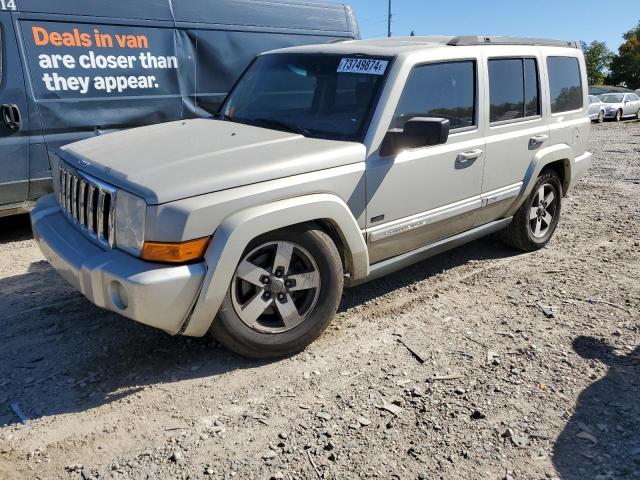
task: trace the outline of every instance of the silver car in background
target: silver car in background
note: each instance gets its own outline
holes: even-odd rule
[[[620,121],[625,118],[635,117],[640,121],[640,97],[634,93],[610,93],[598,96],[605,105],[605,118],[612,119],[616,121]]]
[[[589,106],[588,115],[590,120],[594,122],[603,123],[605,116],[605,105],[597,96],[593,95],[589,95]]]

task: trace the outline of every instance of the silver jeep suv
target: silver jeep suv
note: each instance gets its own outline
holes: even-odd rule
[[[590,128],[585,63],[581,50],[572,42],[500,37],[414,37],[336,43],[276,50],[258,56],[240,79],[214,118],[161,124],[89,139],[61,148],[55,193],[40,200],[32,215],[33,232],[44,255],[59,273],[96,305],[173,334],[201,336],[209,332],[230,349],[251,357],[278,357],[302,350],[328,327],[339,304],[343,287],[365,282],[474,239],[497,231],[513,247],[529,252],[546,246],[558,225],[562,199],[590,166],[592,156],[586,150]]]

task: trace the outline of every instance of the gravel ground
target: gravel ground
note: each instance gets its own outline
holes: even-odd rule
[[[0,478],[228,479],[339,479],[362,478],[407,479],[640,479],[640,201],[640,122],[594,125],[590,149],[596,154],[594,168],[565,201],[559,230],[548,248],[534,254],[520,254],[486,238],[369,284],[345,292],[339,315],[330,330],[304,353],[276,362],[249,361],[227,352],[208,339],[175,338],[93,307],[56,276],[35,247],[25,216],[0,222]],[[14,406],[30,419],[21,424]]]

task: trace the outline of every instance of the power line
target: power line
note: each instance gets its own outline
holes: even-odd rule
[[[387,23],[388,27],[387,30],[387,36],[390,37],[392,36],[391,27],[392,16],[391,9],[391,0],[388,0],[388,12]]]

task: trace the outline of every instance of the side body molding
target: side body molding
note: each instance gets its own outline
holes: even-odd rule
[[[505,215],[507,217],[513,216],[518,209],[530,194],[538,177],[545,166],[557,161],[563,161],[565,170],[565,177],[569,183],[571,179],[571,166],[575,158],[575,154],[572,148],[565,144],[557,144],[541,150],[537,153],[528,168],[523,181],[523,187],[518,197]],[[563,186],[565,193],[569,185],[565,183]]]
[[[334,225],[340,235],[345,247],[345,258],[351,277],[355,279],[366,277],[369,272],[369,262],[367,246],[361,229],[344,201],[335,195],[327,194],[313,194],[253,207],[235,213],[226,218],[219,226],[205,255],[207,272],[190,318],[185,322],[180,333],[189,336],[203,336],[207,332],[219,309],[236,268],[247,245],[259,235],[292,225],[315,220],[327,220]]]

